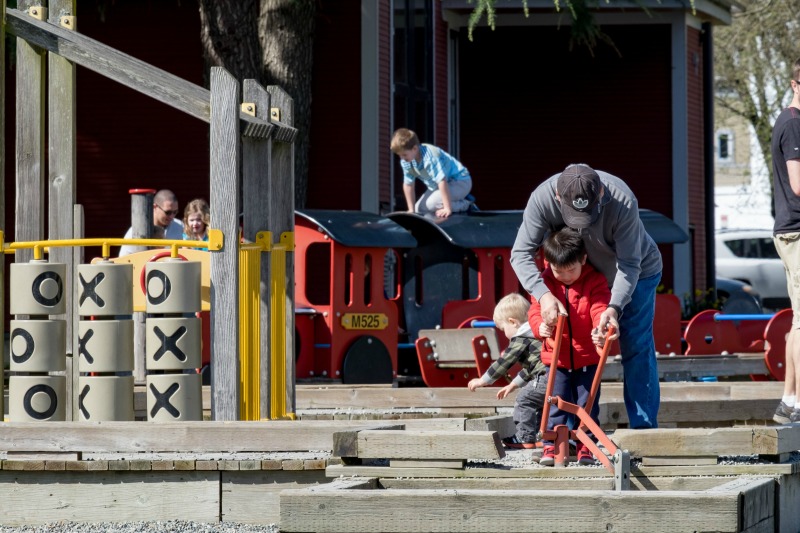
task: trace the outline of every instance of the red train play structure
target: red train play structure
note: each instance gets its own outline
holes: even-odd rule
[[[419,380],[422,351],[415,346],[422,330],[464,329],[491,321],[495,304],[504,295],[515,290],[524,294],[510,264],[510,251],[522,220],[522,211],[480,211],[439,220],[399,211],[385,216],[359,211],[297,210],[295,216],[295,236],[296,376],[298,381],[317,380],[354,384],[387,383]],[[767,326],[763,316],[734,322],[717,319],[718,312],[702,313],[687,323],[681,323],[681,301],[672,294],[658,294],[654,327],[658,353],[677,355],[716,354],[766,350],[767,369],[773,378],[782,379],[783,344],[780,339],[788,329],[783,314]],[[668,218],[646,209],[640,213],[648,231],[660,245],[687,241],[688,236]],[[425,384],[432,386],[463,386],[486,365],[473,365],[470,369],[443,370],[433,377],[425,376]],[[498,352],[506,346],[507,340],[501,334],[489,344]]]

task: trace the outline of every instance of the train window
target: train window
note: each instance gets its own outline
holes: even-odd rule
[[[372,275],[372,259],[370,254],[366,254],[364,258],[364,292],[363,290],[364,298],[364,305],[369,306],[372,301],[371,293]]]
[[[504,296],[503,289],[505,285],[504,280],[504,266],[503,257],[499,254],[495,256],[495,260],[493,264],[494,270],[494,293],[495,301],[499,301]]]
[[[384,258],[384,293],[386,298],[394,300],[399,296],[399,260],[396,250],[390,249],[386,251]]]
[[[306,297],[311,305],[330,305],[331,301],[330,286],[331,275],[330,271],[331,253],[330,244],[326,243],[313,243],[308,246],[306,253],[305,283],[306,291]]]
[[[353,296],[352,292],[353,288],[353,259],[351,254],[347,254],[345,257],[344,278],[344,304],[348,306],[352,305],[353,301]]]
[[[423,264],[421,255],[415,255],[414,260],[415,292],[414,297],[416,305],[422,305],[423,301]]]

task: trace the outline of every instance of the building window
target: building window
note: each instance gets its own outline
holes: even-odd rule
[[[729,130],[718,130],[716,134],[716,158],[719,163],[728,164],[733,163],[734,147],[734,141],[733,132]]]
[[[393,106],[394,120],[393,129],[404,127],[415,130],[421,142],[434,143],[433,112],[433,0],[393,0],[393,21],[394,25],[393,46],[393,75],[394,91]],[[397,205],[404,206],[405,202],[402,190],[402,179],[394,179],[394,196]],[[395,157],[395,175],[403,176],[399,172],[399,159]]]

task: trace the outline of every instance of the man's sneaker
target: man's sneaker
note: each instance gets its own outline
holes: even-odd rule
[[[536,442],[523,442],[518,439],[516,435],[502,439],[502,443],[505,448],[512,449],[531,449],[536,448]]]
[[[540,465],[545,466],[554,466],[555,462],[555,449],[554,445],[545,445],[543,448],[542,456],[539,462]]]
[[[584,444],[579,442],[576,446],[577,450],[577,462],[582,465],[592,465],[596,464],[595,458],[591,452]]]
[[[797,410],[790,407],[782,401],[781,401],[774,414],[773,419],[776,422],[780,424],[788,424],[792,422],[790,419],[794,413],[793,412]]]
[[[800,423],[800,409],[796,408],[792,411],[792,412],[790,416],[790,423]]]

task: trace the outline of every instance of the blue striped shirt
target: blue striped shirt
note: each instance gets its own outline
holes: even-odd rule
[[[420,144],[421,162],[414,161],[410,162],[400,161],[403,172],[404,184],[413,184],[415,178],[419,179],[432,191],[438,189],[438,185],[442,180],[453,181],[468,179],[470,175],[466,167],[455,158],[443,150],[435,146],[427,144]]]

